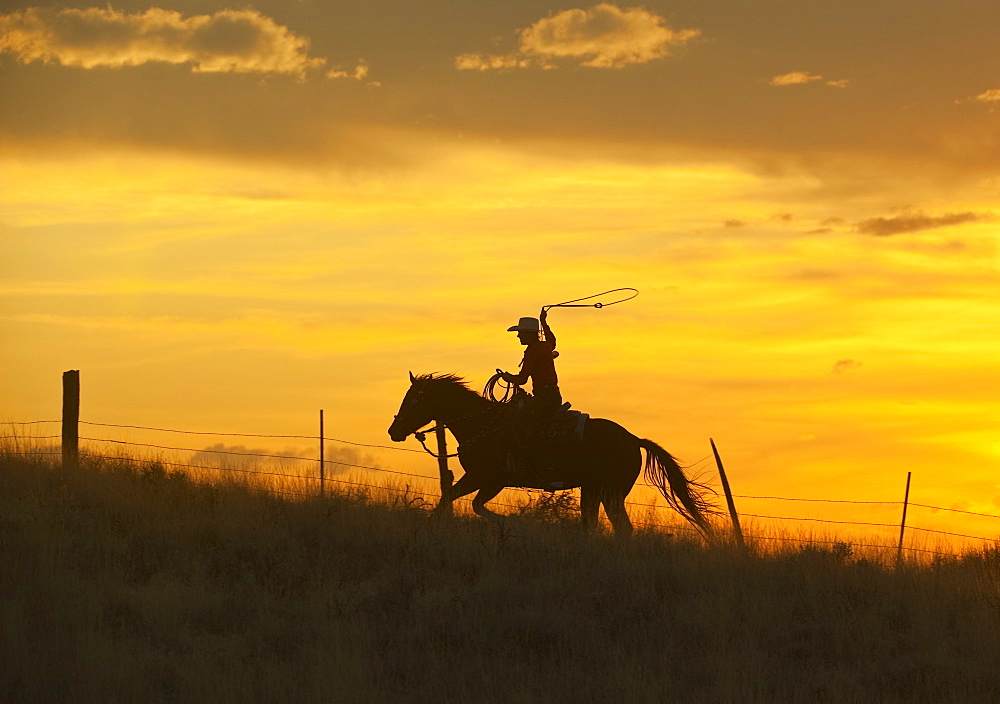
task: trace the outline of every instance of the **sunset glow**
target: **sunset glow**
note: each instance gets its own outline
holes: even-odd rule
[[[709,455],[708,437],[717,440],[737,494],[895,501],[901,499],[907,471],[913,471],[912,501],[1000,515],[1000,457],[998,232],[1000,131],[992,34],[1000,7],[981,2],[912,3],[905,12],[886,3],[715,5],[687,0],[629,5],[395,3],[392,7],[268,2],[233,11],[226,4],[7,7],[0,24],[0,317],[3,419],[17,421],[57,417],[61,371],[81,369],[85,420],[163,427],[274,434],[313,434],[317,409],[324,408],[328,434],[361,443],[388,444],[386,430],[407,387],[407,372],[456,371],[479,389],[496,368],[515,369],[522,351],[507,327],[547,304],[622,286],[639,288],[637,299],[605,310],[553,310],[563,397],[581,411],[615,420],[692,464]],[[1000,522],[927,511],[920,525],[998,536]],[[823,506],[796,514],[848,519],[874,515],[865,507]],[[380,463],[434,472],[432,459],[375,452]],[[745,502],[741,509],[762,514],[797,510]],[[929,50],[941,33],[950,51]]]

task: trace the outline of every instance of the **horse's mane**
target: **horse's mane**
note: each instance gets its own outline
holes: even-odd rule
[[[455,373],[429,373],[414,376],[414,381],[438,381],[444,383],[453,383],[468,388],[468,382],[461,376]]]
[[[445,386],[450,386],[461,389],[466,392],[482,399],[482,397],[479,393],[469,387],[468,381],[463,377],[454,373],[428,373],[414,376],[414,383],[421,382],[428,382]]]

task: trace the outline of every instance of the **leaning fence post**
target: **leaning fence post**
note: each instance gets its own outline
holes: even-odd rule
[[[324,419],[324,410],[320,408],[319,415],[319,475],[320,481],[319,494],[323,497],[325,490],[325,474]]]
[[[727,502],[728,508],[732,523],[734,536],[738,545],[745,548],[744,538],[728,480],[724,468],[722,461],[713,439],[710,438],[710,442],[716,462]]]
[[[454,481],[454,474],[449,468],[448,463],[445,427],[442,422],[438,421],[435,428],[435,433],[437,441],[437,450],[440,479],[441,496],[444,497],[448,496]]]
[[[77,467],[79,456],[79,415],[80,393],[79,370],[70,370],[63,373],[62,426],[62,463],[64,469]]]
[[[909,493],[911,476],[912,472],[908,471],[904,498],[902,515],[897,553],[897,565],[901,564],[902,556],[903,544]]]

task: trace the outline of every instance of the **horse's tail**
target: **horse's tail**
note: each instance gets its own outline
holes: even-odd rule
[[[708,490],[705,486],[687,478],[674,457],[653,441],[646,439],[638,439],[639,446],[647,451],[644,469],[645,479],[656,487],[671,507],[696,527],[707,537],[711,534],[712,530],[706,516],[715,512],[711,503],[705,498],[704,493]]]

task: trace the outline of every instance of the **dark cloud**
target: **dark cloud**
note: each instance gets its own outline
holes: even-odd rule
[[[737,219],[728,219],[723,224],[725,228],[740,228],[746,226],[747,223],[745,221]]]
[[[747,166],[765,174],[820,176],[824,193],[868,191],[868,185],[925,173],[935,188],[959,187],[960,176],[977,183],[995,168],[1000,142],[994,118],[976,102],[955,105],[955,98],[979,94],[994,84],[992,28],[1000,24],[1000,3],[963,13],[967,0],[950,5],[916,0],[912,11],[889,20],[870,3],[853,2],[836,8],[785,0],[761,7],[752,3],[706,4],[699,0],[642,3],[561,6],[526,0],[514,3],[388,2],[354,4],[257,0],[251,10],[229,10],[221,0],[178,0],[169,6],[180,13],[178,36],[157,47],[123,48],[136,23],[149,26],[149,5],[123,0],[113,7],[87,10],[107,36],[99,40],[96,26],[63,31],[61,22],[84,16],[48,8],[43,28],[61,28],[55,37],[32,30],[27,14],[20,15],[20,39],[5,38],[7,53],[0,53],[0,136],[7,150],[75,142],[100,149],[117,146],[340,165],[422,163],[412,147],[480,142],[589,158],[598,155],[645,162],[689,159]],[[560,65],[561,70],[455,71],[455,57],[471,51],[520,56]],[[864,90],[775,89],[765,79],[793,68],[808,68],[823,76],[851,76]],[[694,27],[707,38],[690,51],[677,51],[667,38]],[[948,50],[928,59],[926,46],[940,39],[940,27],[949,27]],[[302,72],[357,80],[297,80]],[[195,17],[208,18],[212,32],[195,31]],[[383,84],[378,91],[367,85],[373,77]],[[666,48],[669,60],[653,58]]]
[[[268,471],[277,471],[290,474],[304,474],[311,476],[318,473],[318,448],[273,450],[217,443],[191,455],[190,464],[198,466],[242,470],[250,470],[259,466],[268,465]],[[336,474],[348,472],[353,469],[367,467],[374,468],[379,466],[373,457],[348,446],[329,446],[324,449],[328,474]],[[273,470],[276,465],[279,469]]]
[[[833,366],[831,372],[834,374],[843,374],[851,370],[856,368],[862,364],[861,362],[851,359],[843,359],[836,362]]]
[[[828,269],[814,268],[804,268],[790,274],[787,278],[796,281],[821,282],[831,281],[842,278],[840,273]]]
[[[303,459],[311,456],[306,452],[298,449],[272,450],[248,447],[243,445],[226,445],[222,443],[217,443],[193,454],[190,459],[191,464],[209,467],[217,467],[239,469],[250,469],[256,465],[281,463],[283,467],[288,467],[290,474],[292,468],[300,469],[305,463],[279,460],[275,457],[287,458],[291,460]],[[272,457],[262,457],[266,455]]]
[[[889,217],[881,217],[864,220],[856,224],[856,230],[861,233],[879,236],[888,236],[937,228],[987,220],[992,219],[992,215],[988,214],[969,212],[951,213],[938,216],[930,216],[923,213],[906,214]]]

